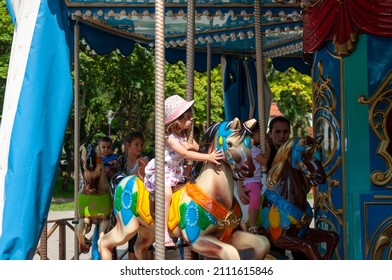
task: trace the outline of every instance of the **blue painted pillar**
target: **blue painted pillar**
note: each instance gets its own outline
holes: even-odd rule
[[[341,238],[335,255],[335,259],[380,259],[391,258],[389,251],[392,246],[382,241],[392,233],[392,154],[392,139],[392,38],[381,38],[365,34],[360,36],[352,54],[346,57],[340,57],[331,52],[334,48],[332,43],[327,44],[315,54],[312,73],[313,85],[314,135],[324,135],[323,148],[323,161],[328,177],[327,182],[315,191],[315,208],[316,227],[336,231]]]

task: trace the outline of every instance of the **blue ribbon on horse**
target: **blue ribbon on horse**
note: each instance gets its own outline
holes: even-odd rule
[[[277,208],[282,210],[292,217],[300,222],[302,226],[300,231],[297,236],[301,239],[308,229],[313,214],[312,209],[309,203],[307,201],[307,208],[304,212],[281,196],[275,192],[268,189],[264,193],[266,199],[276,206]]]
[[[292,163],[291,163],[293,168],[296,168],[296,163],[302,161],[301,158],[301,153],[306,150],[306,147],[304,146],[300,146],[298,145],[300,138],[296,138],[293,144],[292,149]]]

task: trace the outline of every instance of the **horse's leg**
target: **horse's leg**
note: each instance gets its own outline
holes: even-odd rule
[[[306,235],[303,239],[299,239],[290,235],[284,234],[280,237],[280,238],[275,241],[275,245],[280,248],[283,248],[288,250],[301,252],[305,254],[309,259],[314,260],[320,260],[321,256],[315,244],[306,239]]]
[[[98,260],[102,259],[100,257],[98,246],[98,241],[100,237],[99,234],[99,229],[98,225],[96,225],[94,231],[92,239],[91,254],[91,259],[94,260]]]
[[[216,258],[224,260],[240,260],[239,254],[236,248],[229,244],[223,242],[212,236],[205,235],[198,238],[194,243],[190,244],[191,249],[198,253],[210,258]]]
[[[148,250],[151,244],[154,242],[155,238],[154,231],[150,228],[144,226],[140,226],[136,242],[135,243],[134,250],[135,248],[135,254],[138,260],[145,260],[149,259],[148,254]]]
[[[89,218],[85,217],[85,218],[79,220],[79,222],[76,229],[77,230],[77,234],[80,246],[81,253],[83,253],[85,254],[89,252],[90,247],[89,245],[85,243],[85,236],[87,227],[91,226],[90,224],[91,220]]]
[[[265,258],[270,249],[270,243],[266,237],[261,235],[257,235],[246,232],[241,231],[237,231],[232,234],[232,235],[228,241],[228,243],[229,243],[234,246],[237,250],[243,250],[251,248],[254,250],[255,254],[255,259],[261,260]]]
[[[333,231],[322,230],[316,229],[309,229],[309,230],[306,236],[308,240],[309,240],[315,244],[319,244],[325,242],[327,246],[326,251],[326,253],[321,258],[323,259],[330,260],[332,257],[334,251],[338,243],[339,237],[337,233]]]
[[[95,226],[93,237],[91,251],[93,261],[94,260],[99,260],[101,259],[98,246],[98,241],[106,232],[109,228],[110,224],[110,220],[108,219],[104,219],[100,221],[98,225]]]
[[[101,237],[98,242],[101,255],[101,258],[105,260],[110,260],[112,256],[112,249],[123,244],[131,238],[137,231],[139,227],[139,223],[136,217],[134,217],[130,220],[128,225],[125,227],[120,216],[117,216],[117,222],[115,226],[106,234]]]

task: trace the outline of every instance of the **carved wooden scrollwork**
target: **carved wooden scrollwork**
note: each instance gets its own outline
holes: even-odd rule
[[[328,177],[327,180],[327,188],[322,191],[320,190],[316,191],[314,199],[314,207],[322,212],[327,211],[333,216],[340,225],[342,225],[342,209],[334,205],[332,198],[332,193],[333,189],[341,187],[338,178],[333,178],[333,174],[341,164],[342,160],[340,153],[339,143],[341,143],[340,134],[341,127],[337,115],[337,101],[336,94],[332,79],[324,75],[324,69],[322,60],[319,60],[317,66],[317,75],[318,79],[313,83],[313,106],[315,118],[314,131],[315,135],[323,135],[324,139],[321,144],[323,149],[322,160],[323,166]]]
[[[376,186],[380,186],[388,188],[392,188],[390,184],[392,181],[392,144],[391,140],[392,136],[392,91],[391,87],[392,77],[392,72],[390,72],[383,82],[370,98],[366,98],[363,94],[359,97],[358,102],[362,104],[369,104],[369,123],[371,128],[380,142],[376,152],[384,161],[387,167],[385,171],[377,170],[372,173],[370,177],[371,182]]]

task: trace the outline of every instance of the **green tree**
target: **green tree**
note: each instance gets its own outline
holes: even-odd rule
[[[12,40],[14,27],[10,16],[8,12],[7,7],[5,1],[1,1],[0,4],[0,63],[0,103],[1,109],[3,108],[4,96],[5,89],[7,77],[8,69],[9,62],[12,44]]]
[[[281,72],[274,70],[272,64],[270,61],[268,65],[268,78],[274,101],[276,101],[281,112],[291,123],[294,136],[309,134],[309,122],[307,117],[312,111],[312,80],[310,76],[301,73],[290,67],[285,72]]]
[[[121,151],[121,143],[126,134],[134,130],[142,131],[146,139],[145,153],[153,155],[153,132],[150,121],[154,106],[154,61],[152,52],[135,44],[133,53],[129,56],[124,56],[116,51],[106,55],[97,55],[81,44],[80,61],[80,75],[79,79],[80,89],[80,143],[96,143],[99,137],[108,134],[109,127],[106,115],[108,110],[112,110],[116,113],[111,125],[111,136],[117,148]],[[63,184],[62,189],[66,191],[73,170],[74,128],[74,112],[72,114],[64,141],[64,149],[63,158],[69,163],[62,167]]]

